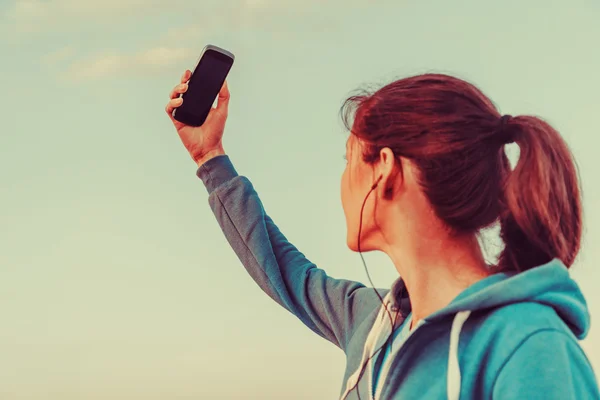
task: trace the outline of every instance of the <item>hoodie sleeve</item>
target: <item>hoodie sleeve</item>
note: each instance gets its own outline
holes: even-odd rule
[[[542,330],[532,334],[522,341],[505,363],[497,377],[493,392],[493,399],[498,400],[536,399],[541,398],[548,400],[596,400],[600,399],[597,382],[592,368],[585,355],[574,339],[563,332],[555,330]]]
[[[228,156],[217,156],[204,164],[197,170],[197,175],[204,183],[209,193],[209,203],[229,243],[250,275],[264,292],[286,309],[295,315],[312,330],[344,350],[356,327],[375,306],[373,290],[357,282],[332,278],[312,263],[286,239],[272,220],[265,212],[262,204],[250,181],[245,177],[238,175]]]

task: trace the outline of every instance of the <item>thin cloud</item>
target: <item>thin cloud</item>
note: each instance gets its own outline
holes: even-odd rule
[[[151,68],[159,69],[171,66],[187,59],[190,57],[195,55],[190,49],[186,48],[156,47],[136,54],[132,59],[134,65],[150,67]]]
[[[64,77],[69,80],[79,81],[84,80],[94,80],[116,76],[122,76],[159,73],[170,67],[183,61],[189,60],[195,54],[189,49],[185,48],[155,47],[133,54],[110,52],[99,54],[87,59],[80,60],[70,65]]]
[[[255,9],[259,8],[263,8],[269,5],[270,1],[268,0],[244,0],[244,4],[246,7]]]
[[[166,6],[171,6],[173,2],[166,2],[159,0],[87,0],[83,1],[71,0],[15,0],[14,5],[9,11],[9,16],[18,20],[23,20],[31,18],[78,17],[87,17],[116,16],[120,14],[133,12],[140,13],[147,11],[159,9],[165,10]]]
[[[210,30],[210,26],[206,26],[205,24],[191,24],[189,25],[180,26],[169,29],[165,34],[161,40],[161,43],[171,45],[178,43],[185,43],[191,41],[195,42],[199,38],[208,30]]]
[[[169,29],[160,37],[152,43],[136,52],[130,52],[114,49],[110,49],[93,53],[88,56],[84,56],[72,46],[65,46],[42,56],[40,60],[46,67],[61,68],[60,79],[66,81],[98,80],[116,76],[126,76],[134,73],[138,75],[143,74],[148,75],[160,73],[175,65],[187,62],[193,62],[197,57],[198,49],[190,49],[184,45],[191,42],[196,43],[204,35],[204,30],[197,24],[190,24]]]
[[[222,30],[226,26],[236,29],[254,26],[276,26],[280,15],[315,9],[318,0],[290,0],[286,1],[264,0],[169,0],[54,0],[15,0],[7,15],[22,31],[27,30],[41,33],[54,31],[54,27],[63,31],[81,31],[77,26],[86,30],[86,34],[97,36],[94,32],[105,31],[98,24],[110,24],[111,28],[120,26],[129,27],[132,23],[141,24],[140,16],[159,12],[162,19],[168,19],[170,14],[180,14],[180,22],[172,28],[155,38],[144,38],[145,43],[136,46],[140,51],[132,53],[116,49],[122,45],[122,40],[108,39],[112,43],[103,43],[104,51],[95,51],[89,48],[79,49],[63,47],[41,57],[45,66],[61,67],[64,79],[78,81],[127,75],[133,71],[137,74],[153,74],[168,70],[171,66],[184,62],[194,62],[198,55],[198,48],[191,50],[186,47],[193,43],[201,43],[208,33]],[[191,23],[186,23],[194,13],[199,16]],[[351,4],[358,0],[346,0]],[[327,21],[328,27],[333,21]]]
[[[47,54],[42,57],[41,60],[44,65],[51,67],[58,65],[73,57],[75,54],[75,49],[71,46],[66,46]]]
[[[152,15],[164,16],[177,15],[183,19],[191,14],[199,17],[198,23],[205,24],[216,19],[226,23],[239,18],[244,21],[251,20],[258,14],[274,15],[318,8],[321,0],[172,0],[17,0],[13,0],[1,17],[3,24],[9,24],[13,32],[41,32],[58,29],[63,30],[76,30],[84,26],[126,24],[133,22],[139,23],[141,17]],[[343,3],[347,6],[360,1],[355,0],[347,0]]]
[[[169,11],[175,11],[188,0],[173,0],[169,1],[159,0],[14,0],[13,4],[8,7],[3,17],[5,23],[10,24],[15,32],[41,32],[52,29],[66,29],[88,24],[111,24],[118,20],[124,20],[156,13],[163,13]]]

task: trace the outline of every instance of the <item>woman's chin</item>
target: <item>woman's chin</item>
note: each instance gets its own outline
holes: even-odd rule
[[[354,252],[358,252],[358,247],[356,242],[354,241],[353,243],[349,241],[348,241],[347,245],[350,250]]]
[[[347,237],[347,246],[351,251],[356,252],[358,251],[358,244],[357,240],[356,235],[352,235],[348,234]]]
[[[351,251],[355,252],[359,252],[358,241],[356,235],[352,235],[351,237],[350,234],[347,238],[347,246]],[[375,247],[371,244],[367,242],[361,242],[361,245],[360,252],[365,252],[374,251]]]

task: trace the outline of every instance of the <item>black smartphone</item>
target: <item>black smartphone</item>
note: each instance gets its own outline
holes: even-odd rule
[[[182,105],[175,109],[173,116],[175,120],[190,126],[201,126],[205,121],[216,99],[233,64],[235,58],[233,54],[228,51],[213,45],[207,45],[204,49],[188,83],[188,90],[182,94],[183,101]]]

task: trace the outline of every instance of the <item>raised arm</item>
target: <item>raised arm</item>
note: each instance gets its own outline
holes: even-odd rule
[[[238,175],[229,158],[223,154],[205,162],[199,168],[197,174],[203,181],[209,193],[209,203],[227,239],[250,275],[268,295],[297,317],[312,330],[341,348],[345,348],[356,326],[370,313],[379,306],[379,300],[371,289],[357,282],[331,278],[323,270],[318,268],[288,241],[265,211],[261,202],[250,181],[245,177]]]
[[[203,125],[197,127],[186,125],[174,118],[173,111],[184,103],[182,95],[187,92],[192,72],[186,69],[179,83],[170,93],[170,100],[165,109],[190,155],[199,166],[197,174],[203,181],[209,193],[209,202],[227,239],[251,276],[267,294],[296,316],[315,332],[344,349],[358,324],[370,313],[379,306],[378,298],[372,289],[366,288],[360,283],[328,277],[325,272],[314,265],[288,241],[265,212],[259,197],[248,179],[238,175],[223,149],[222,138],[227,118],[230,95],[226,81],[219,94],[217,107],[211,110]]]

